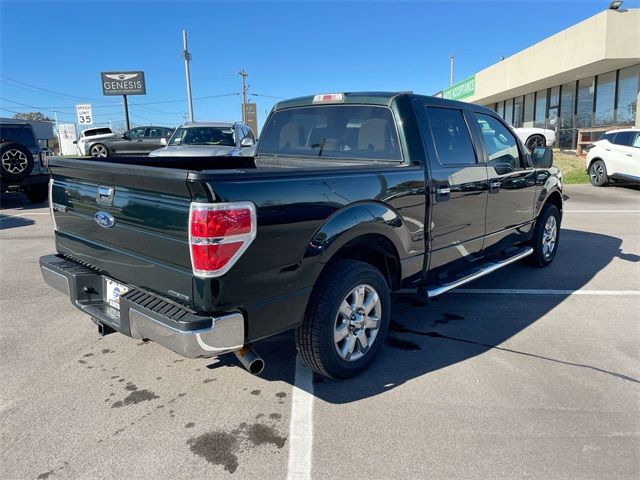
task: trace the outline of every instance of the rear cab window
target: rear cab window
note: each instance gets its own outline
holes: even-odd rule
[[[259,148],[258,155],[277,155],[314,158],[359,159],[367,159],[402,162],[402,156],[396,128],[391,110],[386,106],[348,105],[323,105],[283,109],[273,113],[264,129]]]

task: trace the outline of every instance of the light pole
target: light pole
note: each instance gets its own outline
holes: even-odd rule
[[[184,58],[185,66],[186,83],[187,89],[188,105],[189,121],[194,122],[192,98],[190,76],[190,68],[191,54],[188,50],[187,41],[187,34],[186,30],[183,30],[183,49],[181,53],[182,58]]]
[[[454,83],[454,56],[452,53],[450,56],[450,85],[451,87]]]
[[[247,73],[243,70],[237,73],[242,77],[242,94],[243,98],[242,111],[242,120],[245,125],[246,123],[246,112],[247,96],[246,77],[248,77],[248,73]]]

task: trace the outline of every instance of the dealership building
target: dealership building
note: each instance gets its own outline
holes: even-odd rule
[[[556,147],[573,150],[579,147],[578,142],[587,143],[608,129],[640,125],[638,105],[640,88],[640,9],[608,9],[501,61],[442,91],[442,97],[467,101],[490,107],[515,127],[545,127],[556,131]]]

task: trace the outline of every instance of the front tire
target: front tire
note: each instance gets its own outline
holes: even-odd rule
[[[90,149],[90,153],[92,157],[97,158],[105,158],[109,156],[109,151],[107,147],[105,145],[101,144],[94,144]]]
[[[590,165],[589,170],[589,178],[592,185],[598,187],[604,186],[608,183],[608,179],[606,165],[603,160],[596,160]]]
[[[527,259],[531,265],[542,268],[546,267],[552,263],[554,259],[559,245],[561,216],[559,211],[555,205],[551,204],[546,204],[543,208],[536,222],[534,232],[534,236],[531,242],[534,252]]]
[[[319,374],[332,378],[344,379],[354,377],[365,369],[380,352],[389,328],[390,318],[390,294],[388,284],[378,269],[367,263],[353,260],[338,260],[328,266],[319,279],[310,299],[304,319],[296,333],[296,346],[305,364]]]

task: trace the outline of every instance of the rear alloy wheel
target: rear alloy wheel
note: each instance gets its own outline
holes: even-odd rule
[[[107,147],[101,144],[96,144],[91,147],[90,152],[91,156],[97,158],[103,158],[108,157],[109,153]]]
[[[389,327],[390,319],[390,294],[387,282],[378,269],[367,263],[353,260],[337,260],[328,266],[317,282],[308,305],[304,320],[296,332],[296,345],[304,362],[317,373],[332,378],[351,378],[365,369],[381,350]]]
[[[544,136],[540,135],[533,135],[527,139],[526,143],[526,147],[531,151],[535,148],[540,147],[545,147],[546,145],[546,140]]]
[[[595,160],[589,168],[589,178],[592,185],[598,187],[606,185],[608,183],[608,179],[606,167],[605,163],[601,160]]]

